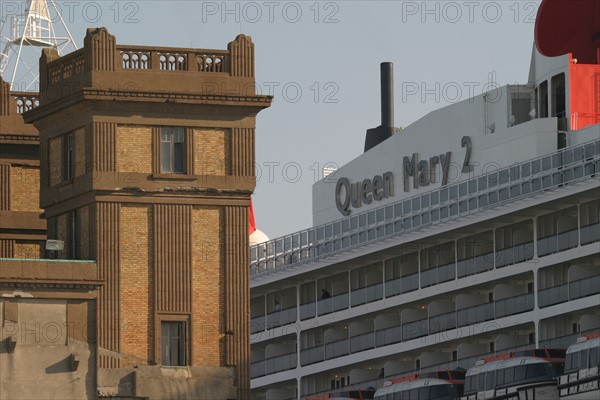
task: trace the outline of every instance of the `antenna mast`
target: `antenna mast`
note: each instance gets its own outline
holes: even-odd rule
[[[10,16],[6,15],[3,23],[1,36],[2,48],[0,55],[0,74],[6,82],[10,82],[12,91],[38,90],[39,78],[38,62],[42,48],[52,47],[62,54],[70,44],[72,51],[77,49],[75,43],[54,0],[27,0],[26,7],[23,13],[17,11],[16,15]],[[57,36],[53,23],[59,21],[66,36]]]

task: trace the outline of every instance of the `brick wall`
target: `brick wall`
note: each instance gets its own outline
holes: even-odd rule
[[[231,175],[231,132],[227,130],[211,130],[195,129],[193,134],[194,142],[194,174],[199,175]]]
[[[49,168],[48,175],[49,173],[50,186],[60,183],[62,180],[62,137],[58,137],[50,140],[49,151]]]
[[[193,338],[192,361],[194,365],[202,365],[219,366],[223,365],[223,339],[224,309],[223,300],[224,282],[223,278],[224,260],[223,254],[224,230],[223,226],[224,220],[222,209],[211,207],[197,207],[193,209],[192,220],[192,233],[193,237],[192,252],[193,270],[192,268],[193,300],[192,332]]]
[[[11,211],[29,211],[42,212],[39,206],[40,172],[39,167],[19,166],[12,166],[10,169],[10,197],[11,195],[10,207]]]
[[[117,171],[122,172],[152,173],[152,127],[123,125],[117,127]]]
[[[16,240],[14,247],[14,258],[23,258],[38,259],[43,257],[44,242],[34,241],[28,241]]]
[[[137,364],[144,364],[153,359],[153,343],[152,338],[153,330],[151,314],[153,314],[151,309],[153,288],[151,287],[152,277],[152,211],[151,206],[130,206],[122,205],[120,219],[121,226],[120,243],[120,262],[121,284],[120,304],[121,320],[121,346],[122,366],[129,366]]]
[[[85,128],[83,127],[74,131],[73,135],[75,142],[75,177],[77,177],[85,175],[86,168],[85,149],[86,144],[85,141]]]

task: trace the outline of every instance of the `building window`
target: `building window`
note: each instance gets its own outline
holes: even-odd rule
[[[542,118],[547,118],[548,116],[548,81],[545,81],[540,84],[539,91],[539,117]]]
[[[163,321],[161,324],[161,361],[163,366],[182,366],[186,365],[186,353],[185,322],[167,322]]]
[[[64,157],[63,158],[64,162],[63,179],[65,181],[71,181],[74,177],[74,167],[75,163],[74,156],[74,149],[75,145],[74,140],[74,134],[67,134],[64,138],[63,144],[64,148],[63,153]]]
[[[566,116],[566,99],[565,78],[565,74],[561,73],[553,77],[551,81],[552,97],[552,117],[565,118]]]
[[[161,173],[177,173],[181,174],[186,173],[185,150],[185,131],[183,127],[163,127],[161,130]]]

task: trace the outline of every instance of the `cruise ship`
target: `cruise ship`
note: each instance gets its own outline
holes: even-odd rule
[[[393,126],[393,65],[382,63],[382,124],[366,132],[365,152],[313,185],[313,227],[250,246],[252,398],[271,400],[343,398],[370,398],[387,383],[407,376],[447,370],[475,370],[479,361],[505,354],[536,354],[542,349],[566,350],[600,329],[600,23],[600,5],[591,1],[543,0],[538,11],[528,79],[523,84],[507,85],[434,111],[402,129]],[[566,398],[598,398],[598,365],[586,365],[584,375],[570,359],[576,350],[568,350],[565,375],[556,370],[546,395],[537,394],[537,399]],[[580,383],[595,385],[596,391],[585,392]],[[484,393],[472,398],[513,398],[488,396]],[[536,390],[519,398],[534,398]],[[485,390],[498,393],[493,384]]]

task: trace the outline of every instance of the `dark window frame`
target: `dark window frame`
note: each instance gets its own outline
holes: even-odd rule
[[[166,318],[161,318],[159,323],[160,341],[159,350],[160,348],[160,364],[163,366],[167,366],[176,367],[189,365],[189,339],[188,328],[189,324],[187,320]],[[180,341],[175,343],[175,348],[170,345],[166,347],[172,340],[178,340]],[[168,350],[173,350],[176,349],[177,353],[173,355]],[[177,359],[175,360],[171,359],[174,355]],[[177,337],[175,330],[179,330]],[[165,361],[166,356],[170,357]]]
[[[188,169],[187,160],[188,157],[187,150],[190,144],[186,134],[186,129],[183,127],[161,127],[159,137],[159,151],[160,159],[158,164],[160,173],[169,174],[185,174],[189,173]]]
[[[69,133],[63,136],[62,149],[63,156],[62,158],[63,164],[62,179],[65,183],[74,180],[75,170],[75,137],[73,133]]]
[[[68,259],[75,260],[79,259],[81,254],[80,249],[80,216],[78,210],[74,210],[67,213],[67,237],[68,243],[67,247],[68,255],[67,253]]]

